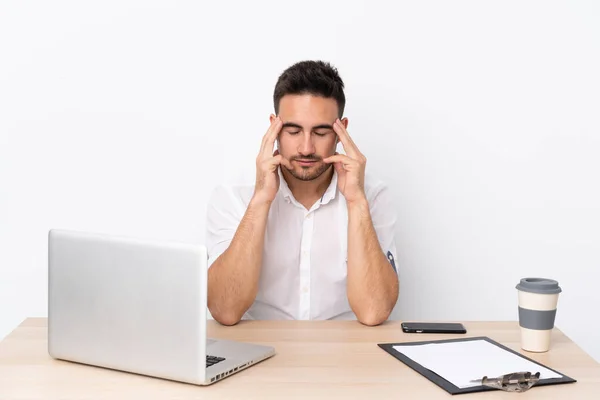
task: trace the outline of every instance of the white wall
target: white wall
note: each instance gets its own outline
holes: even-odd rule
[[[598,182],[600,134],[600,6],[596,1],[412,2],[228,2],[120,1],[108,2],[2,2],[0,9],[0,338],[27,316],[46,316],[47,232],[50,228],[78,229],[169,240],[203,242],[206,200],[213,186],[224,180],[252,179],[255,156],[272,110],[271,94],[278,74],[295,61],[311,58],[333,61],[346,82],[351,135],[368,158],[368,171],[386,180],[392,188],[400,218],[397,233],[402,284],[397,316],[403,319],[512,320],[517,318],[515,283],[523,276],[545,276],[559,280],[563,288],[556,325],[600,361],[599,320],[593,317],[600,303],[600,190]]]

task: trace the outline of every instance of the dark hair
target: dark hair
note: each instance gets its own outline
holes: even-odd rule
[[[343,116],[345,105],[344,84],[338,73],[337,69],[328,63],[321,61],[301,61],[287,68],[280,76],[276,84],[273,97],[274,103],[275,113],[279,114],[279,104],[282,97],[289,94],[309,94],[326,98],[332,98],[336,100],[338,107],[339,118]]]

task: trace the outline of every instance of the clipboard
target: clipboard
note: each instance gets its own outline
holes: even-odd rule
[[[541,379],[533,386],[540,386],[578,382],[574,379],[567,376],[560,372],[548,367],[496,342],[488,337],[481,336],[475,337],[454,339],[396,343],[384,343],[378,344],[379,347],[423,376],[452,395],[489,391],[498,391],[496,389],[480,385],[466,388],[459,388],[441,376],[430,370],[403,354],[395,350],[393,346],[406,346],[427,344],[442,343],[461,342],[479,340],[484,340],[504,350],[550,370],[562,376],[562,378]]]

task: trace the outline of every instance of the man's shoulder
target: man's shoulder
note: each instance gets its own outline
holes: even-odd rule
[[[383,191],[388,189],[388,186],[385,181],[376,176],[372,175],[367,172],[365,175],[365,193],[369,202],[376,198],[378,194]]]
[[[250,200],[254,191],[254,185],[250,184],[243,184],[238,183],[234,184],[228,183],[221,183],[214,187],[208,202],[217,204],[231,202],[240,202],[246,205]]]
[[[365,192],[371,213],[373,219],[379,221],[381,224],[382,219],[386,221],[395,220],[395,203],[393,189],[382,179],[375,177],[365,175]]]

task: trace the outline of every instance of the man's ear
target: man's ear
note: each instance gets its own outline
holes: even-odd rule
[[[344,126],[345,129],[349,128],[348,127],[348,118],[345,117],[340,120]],[[336,134],[336,146],[337,148],[337,144],[341,142],[338,136]]]
[[[346,130],[348,127],[348,118],[345,117],[341,119],[341,121],[345,128]]]
[[[277,117],[273,114],[271,114],[269,119],[270,123],[273,123],[273,120]]]

